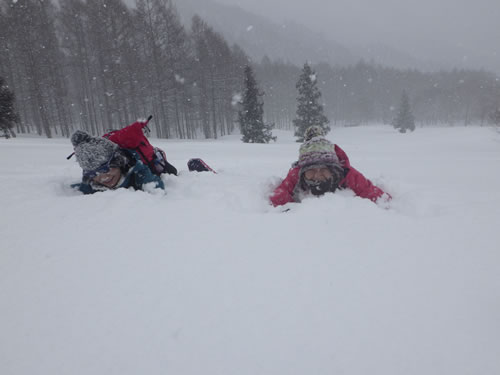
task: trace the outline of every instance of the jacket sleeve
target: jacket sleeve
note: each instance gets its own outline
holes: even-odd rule
[[[391,199],[390,195],[383,192],[383,190],[376,186],[368,179],[363,176],[363,174],[350,165],[349,159],[346,153],[337,145],[335,145],[335,151],[345,171],[345,177],[340,183],[340,187],[352,189],[357,196],[369,199],[375,202],[385,194],[387,199]]]
[[[88,194],[92,194],[96,192],[91,186],[91,185],[84,183],[77,183],[71,185],[71,188],[75,189],[87,195]]]
[[[355,194],[360,197],[369,199],[374,202],[375,202],[381,197],[385,194],[383,190],[376,186],[368,179],[363,176],[359,171],[350,166],[344,179],[340,184],[342,187],[346,187],[354,191]],[[390,197],[387,193],[387,196],[390,200]]]
[[[340,187],[350,189],[359,197],[369,199],[374,202],[385,194],[386,198],[391,200],[391,196],[375,185],[360,172],[356,168],[352,167],[346,153],[339,146],[335,145],[335,152],[340,161],[340,163],[344,169],[345,177],[340,183]]]
[[[286,177],[274,191],[270,198],[271,203],[276,207],[290,202],[294,202],[293,196],[293,192],[297,183],[299,179],[299,172],[300,168],[296,167],[289,170],[288,174]]]
[[[164,189],[165,187],[163,182],[160,177],[152,173],[149,167],[139,161],[137,161],[134,172],[136,182],[138,186],[135,187],[138,189],[143,190],[144,185],[152,182],[156,185],[153,187],[157,188]]]

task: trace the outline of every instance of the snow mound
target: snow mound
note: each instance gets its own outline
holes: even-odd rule
[[[67,187],[81,178],[78,164],[64,158],[72,151],[70,141],[23,138],[0,140],[0,192],[2,212],[0,223],[1,374],[172,374],[179,375],[212,374],[357,374],[494,375],[500,373],[500,326],[498,222],[500,215],[500,151],[498,134],[486,128],[434,128],[403,135],[386,126],[333,129],[327,137],[345,149],[353,165],[394,197],[389,207],[383,207],[344,191],[277,208],[269,206],[268,197],[298,155],[298,146],[291,132],[275,130],[279,142],[266,145],[240,143],[238,134],[215,141],[152,140],[153,144],[166,150],[169,161],[181,171],[179,177],[165,176],[166,195],[122,190],[83,196]],[[219,173],[188,173],[186,161],[199,156]]]

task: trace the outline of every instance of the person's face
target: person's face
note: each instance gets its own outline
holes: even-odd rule
[[[119,168],[113,167],[115,168],[110,168],[108,172],[99,174],[93,178],[93,181],[106,187],[110,188],[114,188],[117,184],[120,179],[121,175],[121,172]]]
[[[329,179],[332,178],[332,173],[329,168],[325,167],[319,167],[317,168],[313,168],[309,169],[304,173],[304,177],[308,180],[317,181],[321,182]]]

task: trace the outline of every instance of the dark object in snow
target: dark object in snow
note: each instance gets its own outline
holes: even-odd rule
[[[168,162],[164,151],[159,148],[154,147],[154,157],[150,165],[150,167],[155,174],[159,175],[163,173],[177,175],[177,169],[173,165]]]
[[[214,173],[216,173],[213,169],[206,164],[202,159],[198,158],[193,158],[189,160],[187,164],[189,171],[198,171],[196,172],[210,171]]]

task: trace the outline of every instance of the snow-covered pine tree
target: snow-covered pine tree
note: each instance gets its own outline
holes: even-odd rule
[[[319,126],[324,129],[325,134],[330,130],[328,118],[323,113],[323,107],[319,102],[322,94],[317,86],[317,78],[316,74],[311,68],[308,63],[305,63],[296,86],[299,92],[296,115],[296,119],[292,120],[296,129],[295,136],[298,137],[297,142],[303,142],[305,130],[309,127],[314,125]]]
[[[15,97],[14,94],[5,83],[4,79],[0,76],[0,129],[5,137],[6,138],[15,137],[15,134],[13,130],[14,126],[18,121],[19,117],[17,113],[14,108]]]
[[[238,114],[238,121],[240,125],[242,136],[243,134],[242,141],[246,143],[267,143],[271,140],[276,140],[276,137],[273,137],[271,131],[273,124],[264,125],[263,116],[263,103],[260,99],[264,94],[260,92],[251,67],[247,65],[244,70],[244,95],[241,102],[242,108]]]
[[[403,90],[397,116],[393,121],[393,127],[399,130],[400,133],[406,133],[407,130],[411,131],[415,131],[415,124],[414,117],[411,111],[408,94]]]
[[[497,108],[489,114],[489,118],[490,122],[496,125],[496,126],[500,126],[500,108]]]

